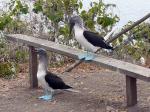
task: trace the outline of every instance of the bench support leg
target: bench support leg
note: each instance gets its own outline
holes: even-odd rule
[[[37,88],[38,87],[37,74],[37,53],[35,52],[35,48],[33,46],[29,46],[29,70],[30,84],[30,88]]]
[[[133,105],[137,104],[137,91],[136,78],[130,77],[131,76],[126,76],[126,87],[127,101],[127,106],[135,106]]]

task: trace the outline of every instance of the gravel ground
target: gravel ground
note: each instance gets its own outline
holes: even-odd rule
[[[31,89],[29,88],[28,79],[28,71],[27,65],[22,65],[21,64],[22,68],[20,72],[17,76],[17,78],[9,80],[5,79],[0,79],[0,112],[150,112],[150,83],[138,80],[137,84],[138,88],[138,105],[132,108],[127,108],[126,105],[126,100],[125,79],[124,75],[107,70],[96,66],[97,65],[89,64],[84,64],[86,63],[82,64],[77,68],[72,71],[72,72],[59,75],[61,76],[66,83],[70,85],[76,89],[80,91],[80,93],[64,92],[64,91],[59,93],[54,96],[54,100],[52,102],[48,102],[40,100],[37,97],[43,94],[43,92],[41,88],[35,89]],[[60,73],[65,67],[61,67],[63,68],[50,68],[51,71]]]

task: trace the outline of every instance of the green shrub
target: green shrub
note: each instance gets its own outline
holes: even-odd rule
[[[16,62],[26,62],[27,61],[28,53],[25,51],[17,50],[15,56],[16,60],[15,58]]]
[[[4,62],[2,63],[1,61],[0,66],[0,77],[5,78],[11,78],[15,77],[17,70],[16,68],[18,68],[16,64],[12,62]]]

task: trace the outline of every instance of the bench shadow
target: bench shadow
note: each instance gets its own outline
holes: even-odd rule
[[[111,107],[112,109],[117,110],[122,108],[124,111],[125,107],[124,104],[121,102],[112,102],[102,98],[92,95],[85,95],[82,93],[83,94],[73,93],[68,93],[64,92],[66,93],[62,93],[55,95],[55,97],[58,101],[66,103],[65,102],[73,103],[74,106],[78,106],[78,107],[80,106],[85,107],[89,109],[98,110],[105,110],[104,112],[107,110],[107,107]],[[97,112],[96,110],[95,112]]]
[[[127,112],[150,112],[150,108],[148,107],[143,107],[139,105],[136,105],[132,107],[128,107],[126,106],[126,102],[124,101],[125,102],[117,101],[111,101],[106,98],[104,100],[103,98],[92,95],[86,95],[82,93],[83,94],[79,93],[72,93],[62,92],[60,93],[55,95],[55,97],[58,101],[63,102],[68,102],[73,103],[74,106],[83,106],[90,109],[100,110],[101,109],[105,110],[104,112],[107,110],[107,107],[111,107],[111,110],[112,108],[114,112],[118,112],[119,110]],[[96,110],[95,112],[97,112]]]

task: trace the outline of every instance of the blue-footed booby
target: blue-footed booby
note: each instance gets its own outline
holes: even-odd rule
[[[108,44],[105,42],[104,38],[93,32],[89,31],[84,28],[83,20],[78,16],[75,16],[71,17],[69,22],[70,26],[70,34],[74,28],[74,32],[76,40],[84,47],[88,50],[86,51],[95,52],[101,47],[101,48],[113,50],[113,47],[112,47]],[[81,59],[85,58],[85,60],[92,60],[94,57],[94,55],[87,52],[86,54],[79,55],[79,59]]]
[[[48,64],[48,57],[46,52],[45,49],[40,48],[36,50],[39,57],[38,58],[38,67],[37,76],[39,84],[40,84],[45,91],[45,95],[44,95],[38,98],[48,101],[49,100],[51,101],[53,97],[53,94],[54,90],[59,89],[65,90],[73,88],[70,86],[65,84],[63,80],[55,74],[50,72],[47,70]]]

